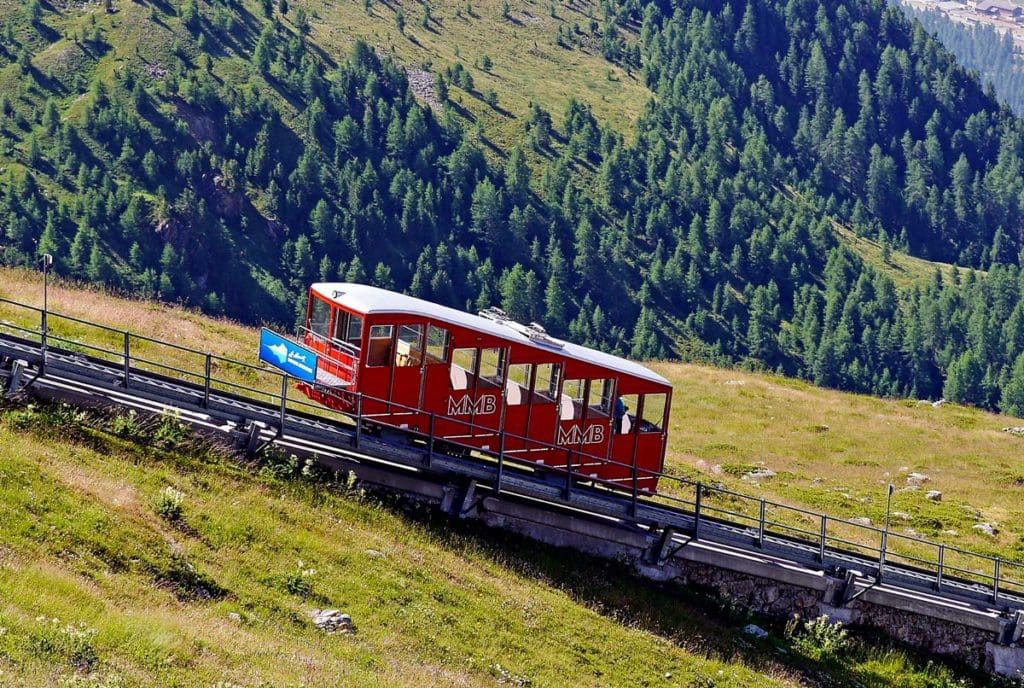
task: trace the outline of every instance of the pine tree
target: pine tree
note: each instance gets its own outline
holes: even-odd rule
[[[476,186],[472,194],[471,203],[472,231],[481,238],[490,251],[497,252],[501,248],[505,223],[502,215],[503,205],[501,195],[489,178],[484,177]]]
[[[1001,412],[1024,418],[1024,352],[1015,359],[1008,380],[1002,391],[1000,406]]]
[[[501,302],[503,310],[514,320],[521,322],[531,322],[538,317],[537,308],[540,301],[539,286],[535,273],[531,270],[526,270],[518,263],[501,275]]]

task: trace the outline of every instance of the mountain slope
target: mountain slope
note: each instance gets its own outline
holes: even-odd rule
[[[7,0],[4,30],[23,49],[4,48],[0,70],[0,213],[4,225],[0,261],[25,264],[42,251],[57,255],[59,272],[245,319],[293,322],[299,294],[318,277],[367,280],[454,305],[478,307],[499,303],[516,318],[543,321],[554,333],[638,357],[685,356],[745,362],[834,386],[882,394],[939,397],[1012,410],[1024,407],[1024,366],[1017,264],[1022,222],[1024,127],[930,36],[883,2],[747,2],[615,3],[538,7],[533,4],[406,6],[196,2],[53,9],[31,2],[18,10]],[[988,269],[989,275],[955,275],[900,293],[890,276],[836,238],[836,222],[894,252]],[[417,103],[400,60],[430,61],[437,111]]]

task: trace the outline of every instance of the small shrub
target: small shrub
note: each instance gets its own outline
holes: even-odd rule
[[[284,480],[294,476],[298,469],[298,458],[293,454],[287,454],[276,447],[272,446],[266,448],[262,453],[263,465],[260,470],[260,475],[266,477]]]
[[[847,630],[840,624],[830,621],[826,614],[800,624],[800,617],[795,617],[786,624],[786,636],[791,640],[794,650],[804,656],[817,661],[830,662],[838,660],[842,654],[849,650],[850,641]]]
[[[307,599],[313,595],[313,583],[318,570],[311,568],[306,568],[302,560],[297,561],[296,569],[286,574],[281,577],[281,587],[288,593]]]
[[[180,447],[188,437],[188,430],[181,421],[177,414],[169,412],[162,414],[162,418],[154,436],[154,442],[160,447],[166,449],[174,449]]]
[[[160,493],[157,500],[156,509],[159,516],[168,521],[172,522],[180,520],[183,514],[184,493],[170,486],[166,486]]]
[[[491,676],[497,679],[498,683],[523,688],[527,688],[533,685],[532,680],[524,676],[515,674],[510,670],[500,664],[496,663],[489,666],[488,669]]]
[[[144,438],[145,433],[143,427],[139,422],[138,417],[135,411],[131,410],[126,414],[119,414],[114,416],[109,422],[109,431],[116,436],[125,439],[133,441],[138,441]]]

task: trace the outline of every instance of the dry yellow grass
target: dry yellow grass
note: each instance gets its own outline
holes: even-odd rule
[[[1001,429],[1021,424],[1017,419],[950,404],[939,406],[913,400],[888,400],[822,389],[802,382],[776,376],[682,364],[660,363],[651,366],[673,382],[674,392],[667,463],[670,469],[712,483],[719,482],[736,490],[846,518],[865,516],[880,525],[884,520],[887,484],[899,487],[893,502],[896,533],[918,532],[947,543],[1024,559],[1024,469],[1019,460],[1024,440]],[[758,464],[779,473],[773,478],[750,481],[742,476]],[[972,528],[982,521],[997,523],[1001,533],[994,539]],[[909,489],[908,476],[914,472],[926,474],[929,480],[918,489]],[[925,491],[934,489],[943,492],[941,503],[926,500]]]

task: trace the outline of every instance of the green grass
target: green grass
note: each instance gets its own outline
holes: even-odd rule
[[[867,263],[892,279],[899,289],[903,289],[919,285],[923,286],[932,280],[937,269],[942,273],[944,279],[950,279],[954,269],[952,265],[920,258],[892,249],[887,261],[884,255],[883,248],[876,240],[858,236],[851,230],[838,224],[833,224],[841,240]],[[978,271],[981,275],[985,271]]]
[[[884,522],[887,484],[897,485],[892,510],[904,514],[893,521],[895,531],[905,535],[921,534],[933,541],[1024,561],[1024,483],[1019,458],[1024,440],[1001,429],[1022,424],[1019,419],[948,404],[936,408],[926,402],[877,398],[828,390],[783,377],[693,365],[661,363],[652,365],[674,385],[667,465],[673,472],[774,501],[820,511],[842,518],[869,517],[876,526]],[[753,481],[742,478],[754,466],[765,466],[778,474],[774,477]],[[999,533],[993,539],[972,527],[983,522],[998,522]],[[908,476],[916,471],[930,478],[918,490],[909,489]],[[940,502],[926,500],[925,493],[934,489],[944,493]],[[933,558],[935,547],[922,548]]]
[[[721,640],[737,640],[735,630],[679,599],[671,611],[647,613],[639,605],[654,602],[653,591],[640,590],[633,601],[628,587],[603,579],[612,569],[567,571],[574,558],[519,542],[520,555],[426,518],[407,520],[380,504],[341,487],[279,477],[279,471],[263,470],[256,474],[220,454],[186,444],[151,450],[96,428],[106,421],[51,408],[42,412],[11,410],[0,419],[0,629],[0,677],[20,685],[48,685],[54,677],[117,676],[127,684],[210,685],[223,680],[242,685],[335,685],[495,684],[500,677],[524,679],[520,685],[671,685],[666,676],[688,683],[712,676],[717,685],[785,685],[787,671],[777,664],[769,681]],[[305,615],[311,608],[337,607],[353,615],[356,635],[328,637],[315,630]],[[168,485],[184,493],[180,519],[160,516],[161,495]],[[659,623],[672,626],[670,634],[654,627]]]
[[[24,686],[76,685],[469,686],[676,686],[891,685],[950,686],[979,679],[891,648],[854,641],[822,651],[808,635],[757,619],[773,631],[766,641],[752,641],[738,631],[750,618],[696,593],[640,582],[622,567],[541,546],[368,496],[348,480],[308,479],[282,456],[253,467],[166,428],[172,422],[81,413],[59,405],[0,410],[0,684]],[[314,608],[339,608],[352,616],[356,633],[328,636],[312,627],[307,613]],[[166,495],[173,489],[180,512],[166,513]]]

